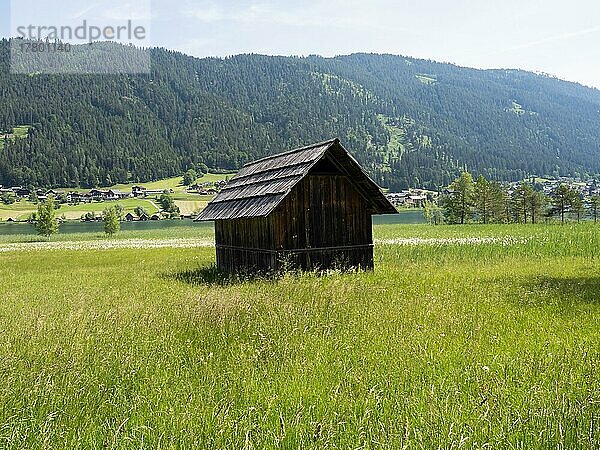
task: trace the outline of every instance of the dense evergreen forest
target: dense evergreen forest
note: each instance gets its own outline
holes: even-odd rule
[[[304,58],[245,55],[222,59],[199,59],[163,49],[152,49],[152,73],[148,75],[17,75],[9,74],[9,41],[0,41],[0,130],[5,136],[0,145],[0,184],[9,185],[93,187],[121,182],[142,182],[183,174],[186,170],[204,164],[214,170],[232,170],[255,158],[337,136],[379,183],[392,189],[447,186],[463,169],[493,180],[513,181],[533,174],[543,176],[594,176],[600,172],[600,91],[538,74],[512,70],[479,70],[397,56],[361,54],[331,58],[313,56]],[[25,137],[16,138],[13,129],[30,125]]]

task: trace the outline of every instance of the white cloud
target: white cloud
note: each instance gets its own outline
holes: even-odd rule
[[[83,17],[88,15],[91,11],[98,7],[100,5],[97,3],[95,3],[74,13],[72,16],[73,19],[79,19]]]
[[[285,11],[267,3],[253,3],[245,7],[231,7],[227,9],[220,5],[213,3],[203,3],[205,4],[182,10],[183,16],[192,17],[202,22],[209,23],[229,21],[247,24],[275,24],[293,26],[293,25],[302,26],[320,24],[315,20],[309,20],[303,15],[297,15],[292,12]]]
[[[598,27],[589,28],[577,31],[564,33],[557,35],[555,35],[540,39],[531,41],[508,48],[500,51],[500,53],[505,53],[528,48],[537,47],[537,46],[552,42],[561,41],[572,38],[586,35],[600,32],[600,26]]]
[[[130,20],[135,21],[148,21],[152,20],[152,11],[151,2],[148,0],[139,0],[134,3],[129,2],[121,3],[110,7],[105,10],[101,16],[105,19],[115,21],[126,21]]]
[[[245,23],[250,24],[260,23],[265,24],[274,24],[286,26],[306,27],[321,26],[325,23],[326,19],[320,15],[311,13],[310,10],[303,12],[297,11],[286,11],[274,7],[273,5],[265,3],[258,3],[252,5],[248,8],[237,13],[234,20]]]
[[[303,2],[299,5],[291,6],[287,4],[264,0],[248,2],[245,6],[235,5],[226,6],[210,1],[181,9],[181,15],[191,17],[206,23],[213,23],[229,21],[249,25],[268,25],[294,27],[299,28],[327,26],[337,28],[369,29],[370,30],[392,28],[397,31],[409,31],[398,23],[397,17],[389,13],[390,5],[380,9],[375,3],[379,0],[373,0],[369,3],[355,0],[330,0],[326,2],[314,0]]]
[[[192,8],[181,11],[181,14],[187,17],[192,17],[202,22],[210,23],[224,21],[227,17],[223,8],[215,4],[208,4],[204,6]]]

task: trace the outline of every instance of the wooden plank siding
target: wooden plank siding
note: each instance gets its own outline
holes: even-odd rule
[[[273,225],[272,219],[268,217],[260,217],[258,218],[248,218],[232,220],[219,220],[215,222],[215,233],[217,260],[217,266],[222,270],[233,273],[243,273],[261,269],[266,271],[277,270],[277,256],[274,250]]]
[[[275,249],[284,250],[346,246],[372,244],[372,236],[371,213],[360,195],[344,175],[309,175],[299,183],[272,213],[275,230]]]
[[[307,270],[358,267],[364,269],[373,269],[373,255],[371,213],[364,199],[344,175],[324,174],[310,174],[297,184],[271,215],[264,218],[241,219],[216,222],[217,264],[221,269],[232,272],[252,272],[258,270],[277,271],[289,268],[297,268]]]

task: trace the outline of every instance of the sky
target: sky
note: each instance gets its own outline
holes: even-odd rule
[[[330,56],[360,52],[387,53],[446,62],[477,68],[515,68],[547,73],[568,80],[600,88],[600,2],[596,0],[448,0],[411,1],[369,0],[276,0],[72,0],[0,0],[0,13],[3,36],[14,35],[16,24],[78,24],[84,19],[100,24],[109,25],[131,19],[148,26],[148,41],[143,43],[180,51],[198,57],[256,53],[278,55],[316,55]]]

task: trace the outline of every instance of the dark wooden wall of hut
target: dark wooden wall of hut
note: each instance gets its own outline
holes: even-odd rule
[[[272,214],[273,220],[275,248],[288,258],[294,266],[298,266],[304,269],[318,269],[358,267],[367,269],[373,267],[373,247],[371,211],[367,207],[367,203],[351,183],[346,176],[327,174],[311,174],[302,180],[283,201]]]
[[[266,218],[240,219],[216,222],[217,264],[220,269],[230,272],[251,272],[257,270],[279,270],[285,267],[306,269],[304,270],[359,267],[365,269],[373,268],[373,246],[371,213],[365,200],[344,175],[316,173],[309,175],[296,185],[275,211]]]
[[[231,273],[252,271],[256,269],[263,270],[277,270],[277,257],[274,246],[273,223],[271,216],[260,218],[250,218],[230,220],[220,220],[215,222],[215,233],[217,260],[217,268]]]

